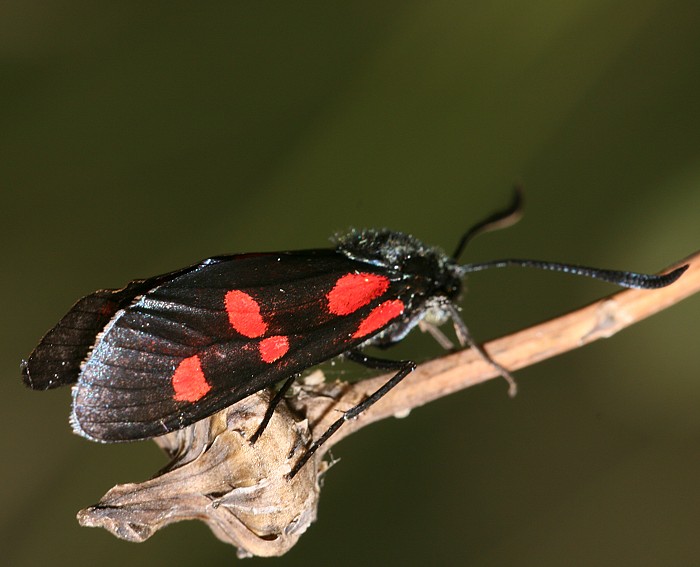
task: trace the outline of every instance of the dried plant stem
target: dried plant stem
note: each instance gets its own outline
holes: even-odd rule
[[[306,383],[295,395],[282,401],[260,440],[252,445],[250,441],[269,405],[269,391],[261,391],[189,427],[155,439],[172,459],[169,466],[150,480],[137,484],[130,483],[114,487],[95,505],[81,511],[78,516],[81,525],[106,528],[118,537],[131,541],[143,541],[168,524],[186,519],[198,519],[207,523],[217,537],[237,547],[240,556],[277,556],[286,553],[315,519],[320,487],[317,474],[327,469],[322,454],[345,437],[373,422],[406,412],[441,397],[497,376],[495,368],[470,349],[423,364],[383,398],[356,419],[347,422],[313,457],[291,481],[288,477],[291,468],[313,438],[318,439],[343,411],[355,405],[386,382],[390,376],[381,376],[356,383]],[[485,348],[496,361],[510,370],[515,370],[615,333],[621,329],[676,303],[700,290],[700,257],[699,253],[683,262],[692,264],[687,272],[673,285],[657,290],[627,290],[555,319],[488,343]]]
[[[551,320],[490,342],[485,345],[487,352],[499,363],[510,370],[516,370],[600,339],[610,337],[622,329],[677,303],[700,290],[700,251],[673,266],[669,270],[684,264],[691,264],[686,273],[675,284],[656,290],[628,289]],[[498,376],[497,371],[473,350],[466,350],[422,364],[397,387],[356,419],[346,424],[323,448],[325,452],[345,437],[373,422],[396,415],[400,415],[434,400]],[[389,376],[379,376],[349,385],[335,401],[325,398],[326,403],[314,404],[307,409],[314,436],[323,432],[337,417],[339,412],[358,402],[386,381]]]

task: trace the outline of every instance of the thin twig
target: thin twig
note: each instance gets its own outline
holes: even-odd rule
[[[522,368],[602,338],[606,338],[631,325],[687,298],[700,290],[700,251],[668,269],[690,264],[686,273],[674,284],[657,290],[628,289],[556,318],[490,342],[485,345],[487,352],[500,364],[512,371]],[[498,372],[471,349],[445,356],[421,365],[398,386],[356,419],[349,422],[322,448],[324,452],[344,438],[369,424],[388,417],[404,414],[431,401],[499,376]],[[335,399],[316,397],[311,404],[305,404],[314,435],[324,432],[329,424],[336,420],[339,412],[352,406],[385,383],[389,376],[384,375],[349,385]]]

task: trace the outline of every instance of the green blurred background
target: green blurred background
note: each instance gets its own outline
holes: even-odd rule
[[[468,250],[469,261],[525,256],[652,272],[700,248],[700,7],[696,1],[373,2],[293,3],[55,2],[0,3],[0,181],[2,185],[2,397],[1,555],[4,566],[232,565],[236,554],[195,521],[169,527],[142,545],[123,542],[100,530],[80,529],[73,515],[94,502],[113,484],[145,479],[165,462],[152,442],[101,447],[71,434],[68,423],[70,391],[30,392],[20,384],[19,362],[77,298],[98,288],[120,286],[130,279],[161,273],[219,253],[326,246],[328,235],[351,226],[389,226],[450,249],[468,224],[508,202],[514,180],[526,184],[527,214],[519,226],[478,239]],[[700,302],[696,297],[617,336],[518,373],[521,394],[510,401],[504,382],[496,380],[356,434],[333,450],[343,460],[326,476],[318,520],[285,558],[247,562],[283,565],[693,565],[699,558],[700,384],[696,355]],[[464,305],[466,321],[481,340],[507,333],[584,304],[612,291],[609,285],[547,273],[496,271],[472,276]],[[420,332],[395,352],[424,361],[441,350]]]

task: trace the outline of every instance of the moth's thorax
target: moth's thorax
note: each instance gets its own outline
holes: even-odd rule
[[[418,295],[431,297],[440,296],[453,300],[460,296],[462,277],[458,264],[439,248],[426,245],[411,235],[386,229],[367,229],[365,230],[353,230],[346,234],[335,238],[337,249],[352,259],[379,266],[411,278],[414,291]]]
[[[460,295],[462,284],[462,274],[457,263],[438,248],[425,245],[411,235],[384,229],[372,230],[353,231],[336,239],[338,251],[357,261],[364,262],[395,274],[402,282],[403,291],[400,298],[407,307],[402,317],[391,324],[381,332],[370,339],[367,343],[386,347],[399,341],[423,319],[434,325],[440,325],[451,317],[444,305],[456,301]]]

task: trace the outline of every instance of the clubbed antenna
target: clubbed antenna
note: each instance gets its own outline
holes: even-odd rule
[[[521,187],[516,185],[514,189],[513,199],[508,207],[492,214],[467,230],[460,240],[452,257],[454,260],[458,260],[462,254],[467,244],[475,237],[485,232],[506,228],[514,224],[522,217],[523,203],[523,195]]]
[[[504,259],[490,262],[467,264],[461,266],[463,275],[492,268],[500,268],[512,266],[534,268],[543,270],[561,272],[593,278],[615,284],[622,287],[644,289],[654,289],[664,287],[676,281],[687,269],[688,265],[681,266],[669,273],[660,275],[602,269],[564,263],[524,259]]]

